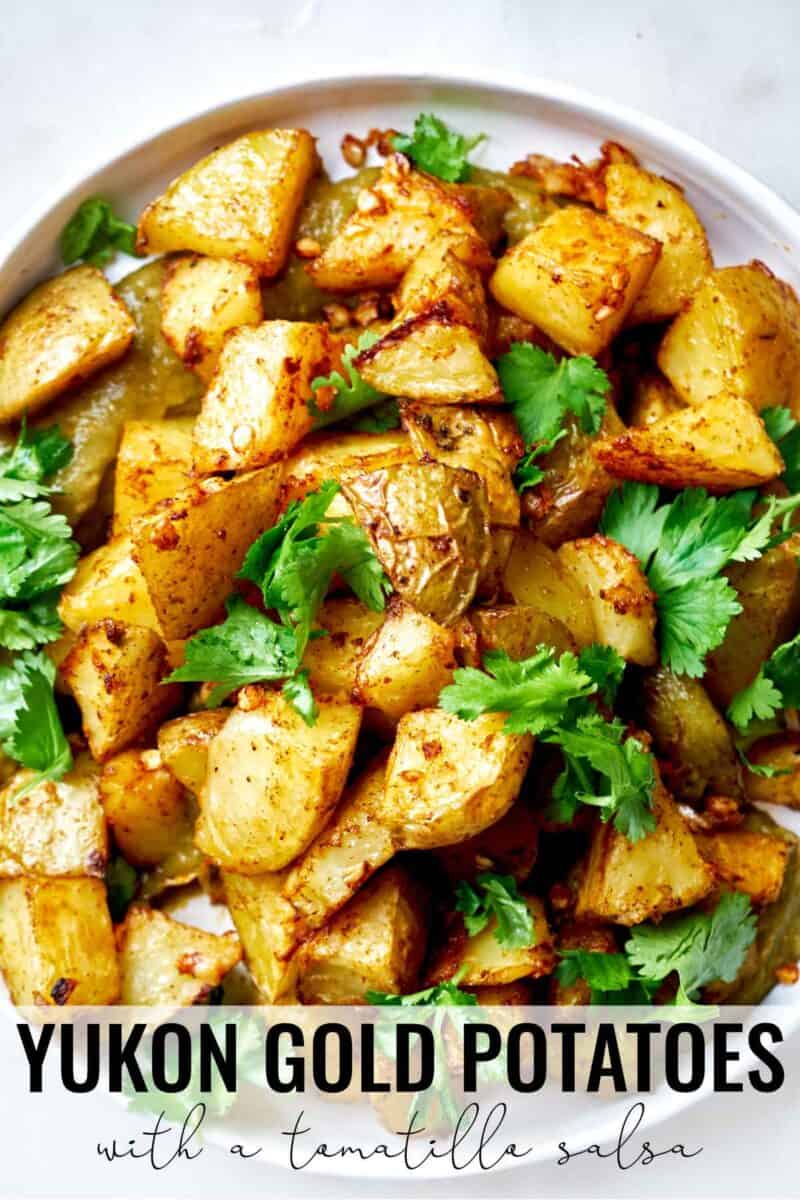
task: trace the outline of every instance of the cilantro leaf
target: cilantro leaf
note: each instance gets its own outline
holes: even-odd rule
[[[60,586],[70,579],[77,563],[79,548],[72,539],[70,526],[64,516],[53,513],[47,500],[26,500],[0,506],[0,603],[7,600],[29,600],[44,592]]]
[[[612,647],[594,643],[581,650],[578,656],[578,667],[586,673],[597,686],[598,692],[609,706],[613,703],[618,688],[622,681],[626,666],[625,659]]]
[[[478,1004],[475,994],[465,992],[458,987],[466,972],[466,964],[450,979],[414,993],[404,995],[388,993],[368,989],[365,994],[366,1003],[378,1006],[470,1006]]]
[[[17,656],[10,665],[0,666],[0,740],[3,750],[16,761],[38,773],[17,795],[22,796],[43,781],[60,779],[72,766],[72,754],[62,727],[54,696],[55,665],[42,653],[25,652]]]
[[[447,182],[464,182],[470,178],[470,166],[467,159],[472,149],[486,137],[483,133],[470,138],[448,128],[440,118],[430,113],[421,113],[416,117],[413,135],[398,134],[393,137],[393,150],[407,155],[418,168]]]
[[[800,492],[800,426],[788,408],[780,406],[763,409],[760,414],[770,438],[775,442],[784,462],[785,469],[781,478],[791,493]]]
[[[24,420],[15,447],[0,454],[0,502],[7,503],[26,498],[34,498],[50,491],[46,484],[47,479],[70,462],[73,454],[73,444],[61,435],[57,425],[29,431]]]
[[[136,871],[121,855],[117,854],[110,860],[106,869],[105,880],[108,904],[112,921],[116,923],[122,921],[128,908],[136,893],[138,878]]]
[[[337,370],[326,376],[317,376],[311,383],[312,396],[308,401],[308,407],[313,417],[313,428],[316,430],[354,415],[362,410],[381,405],[386,399],[385,395],[364,381],[354,365],[354,361],[358,354],[374,345],[380,339],[376,333],[366,330],[360,336],[357,343],[348,345],[342,355],[342,365],[347,374],[347,379]],[[316,399],[319,389],[332,389],[334,394],[331,403],[325,407],[318,407]]]
[[[697,678],[705,674],[705,656],[723,642],[731,618],[742,610],[732,585],[723,576],[718,578],[685,584],[659,596],[656,605],[659,618],[661,661],[675,673]]]
[[[67,266],[81,259],[99,267],[109,262],[118,250],[136,257],[136,226],[117,218],[107,201],[97,197],[92,197],[82,202],[62,231],[60,239],[60,245],[63,263]]]
[[[309,670],[301,670],[285,681],[282,690],[283,694],[292,705],[308,726],[313,726],[316,722],[318,710],[309,682]]]
[[[606,503],[599,526],[600,532],[623,545],[634,554],[646,570],[659,545],[663,526],[669,511],[669,505],[659,506],[660,491],[656,485],[638,483],[626,481],[621,487],[612,492]]]
[[[754,720],[770,720],[780,709],[800,706],[800,633],[795,638],[777,647],[761,667],[755,678],[733,698],[727,712],[729,719],[743,734]]]
[[[59,591],[55,590],[41,594],[23,608],[0,607],[0,645],[15,651],[30,649],[53,641],[60,637],[63,627],[58,612]]]
[[[347,423],[349,429],[360,432],[375,433],[383,433],[399,428],[401,423],[399,405],[396,399],[390,398],[377,403]]]
[[[463,914],[466,931],[471,936],[480,932],[494,916],[496,923],[493,935],[498,944],[512,948],[528,947],[535,944],[536,934],[534,923],[528,904],[519,893],[516,882],[512,876],[488,872],[483,872],[477,876],[474,886],[464,880],[460,882],[456,890],[456,910]]]
[[[604,993],[618,991],[628,988],[635,976],[626,954],[595,951],[590,951],[580,948],[571,948],[559,951],[560,959],[555,972],[558,982],[567,988],[573,986],[582,978],[589,986],[592,993],[592,1003],[604,1003]]]

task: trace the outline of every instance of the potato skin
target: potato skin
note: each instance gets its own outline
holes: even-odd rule
[[[484,651],[498,649],[505,651],[511,659],[519,660],[532,656],[540,644],[550,646],[560,652],[577,650],[577,643],[564,623],[539,609],[524,605],[498,605],[472,609],[468,615],[468,619],[478,638],[479,653],[476,660],[479,665]]]
[[[128,862],[139,867],[155,866],[166,858],[177,843],[187,838],[194,823],[184,788],[162,762],[158,750],[125,750],[105,763],[100,780],[100,798],[116,844]]]
[[[590,597],[598,642],[616,650],[623,658],[640,666],[651,666],[659,659],[655,636],[656,618],[655,599],[640,564],[634,555],[618,543],[599,534],[565,543],[558,550],[560,560],[571,570]]]
[[[177,921],[160,911],[138,903],[129,909],[123,922],[116,931],[121,977],[120,1002],[125,1005],[155,1006],[168,1009],[203,1002],[241,958],[242,952],[236,933],[213,934]]]
[[[98,767],[86,753],[78,756],[71,770],[61,780],[42,782],[23,797],[17,796],[18,790],[33,779],[35,773],[25,770],[17,771],[0,794],[0,878],[27,875],[58,877],[103,877],[108,856],[108,840],[103,813],[98,796]]]
[[[176,257],[168,264],[164,279],[161,298],[163,335],[180,359],[207,383],[213,375],[226,335],[238,326],[259,324],[263,317],[259,275],[255,268],[243,263],[192,255]]]
[[[50,403],[58,395],[122,356],[132,341],[135,328],[133,320],[124,303],[114,292],[102,272],[95,267],[81,265],[36,286],[0,325],[0,422],[12,421],[37,411]]]
[[[363,704],[376,710],[391,724],[395,724],[406,712],[436,704],[441,691],[452,679],[456,666],[455,653],[456,636],[453,631],[445,628],[408,605],[393,597],[385,620],[365,648],[355,672],[355,696]]]
[[[313,434],[303,440],[302,444],[287,459],[281,491],[281,510],[295,499],[301,499],[330,479],[341,481],[349,475],[355,475],[399,463],[411,463],[415,461],[415,453],[408,435],[404,432],[397,430],[379,434],[368,434],[341,432]]]

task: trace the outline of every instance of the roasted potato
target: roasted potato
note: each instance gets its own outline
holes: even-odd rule
[[[187,841],[193,826],[193,816],[185,789],[163,763],[158,749],[125,750],[105,763],[100,780],[100,799],[117,847],[129,863],[141,867],[155,866],[166,859],[176,844]]]
[[[633,395],[628,413],[628,425],[635,427],[646,427],[674,414],[685,406],[684,402],[669,382],[657,371],[644,372],[636,378]]]
[[[304,440],[301,445],[287,460],[282,488],[282,508],[293,499],[301,499],[309,492],[317,489],[325,482],[332,479],[339,481],[349,476],[397,464],[415,462],[415,454],[410,439],[404,431],[392,431],[376,434],[326,432],[312,435]]]
[[[778,774],[772,777],[765,777],[752,772],[745,772],[744,781],[747,798],[754,803],[770,803],[800,810],[800,733],[786,731],[761,738],[748,748],[747,759],[755,765],[777,769]]]
[[[180,359],[207,382],[215,370],[226,335],[236,327],[259,324],[264,318],[258,270],[245,263],[193,255],[175,258],[168,264],[164,279],[161,298],[163,335]]]
[[[636,557],[622,545],[599,534],[565,543],[558,550],[559,558],[573,574],[589,597],[598,643],[614,648],[624,659],[640,666],[652,666],[658,659],[655,631],[656,625],[655,596]]]
[[[434,305],[443,301],[447,302],[459,323],[474,327],[483,340],[488,332],[488,311],[482,276],[492,269],[494,261],[484,241],[472,235],[457,234],[453,236],[446,233],[436,237],[423,248],[406,271],[394,296],[395,308],[405,318],[427,311]]]
[[[99,770],[87,753],[78,757],[70,771],[59,781],[42,781],[25,795],[18,795],[20,789],[34,779],[34,773],[24,770],[17,772],[0,794],[0,877],[15,877],[23,875],[66,877],[96,876],[103,878],[108,854],[108,840],[98,793]]]
[[[158,733],[158,749],[163,762],[180,784],[192,793],[197,794],[206,778],[209,742],[221,730],[231,713],[231,709],[219,709],[194,713],[172,720],[161,726]]]
[[[133,557],[133,542],[128,536],[121,536],[94,550],[79,561],[75,574],[63,589],[59,603],[59,616],[68,630],[78,634],[85,624],[93,624],[103,619],[109,618],[159,631],[158,621],[143,577]]]
[[[372,638],[384,623],[384,613],[370,610],[354,596],[329,597],[320,607],[315,624],[327,635],[312,640],[307,647],[303,660],[303,667],[309,671],[309,681],[315,693],[349,701],[355,690],[358,665]]]
[[[518,882],[523,882],[529,875],[536,861],[541,819],[522,799],[517,799],[503,817],[483,831],[465,840],[434,851],[436,859],[447,875],[454,882],[464,879],[472,879],[483,871],[495,871],[513,876]]]
[[[527,532],[520,531],[516,536],[504,575],[504,585],[516,604],[535,609],[563,623],[579,647],[588,646],[597,638],[591,601],[586,591],[575,576],[565,565],[554,550]]]
[[[172,182],[163,195],[147,206],[140,218],[137,244],[141,253],[189,250],[214,258],[233,259],[254,265],[267,278],[279,273],[287,258],[297,215],[307,184],[320,166],[313,137],[304,129],[276,129],[249,132],[209,154]]]
[[[695,838],[699,851],[712,868],[717,881],[721,887],[747,894],[755,907],[762,907],[775,901],[781,893],[790,847],[784,839],[764,833],[738,829],[715,832],[711,834],[696,834]]]
[[[469,620],[478,637],[479,659],[485,650],[503,649],[513,660],[520,660],[533,655],[540,644],[550,646],[560,652],[577,650],[577,643],[564,623],[542,611],[525,605],[501,605],[473,609],[469,614]]]
[[[533,323],[571,354],[596,355],[611,343],[653,273],[662,250],[659,243],[647,235],[584,207],[566,206],[551,214],[533,231],[509,249],[500,260],[490,282],[491,293],[501,305]]]
[[[253,979],[265,1004],[290,1003],[296,1000],[296,983],[299,964],[295,952],[299,944],[297,912],[283,894],[286,871],[246,876],[223,870],[222,875],[226,902],[239,935],[244,956]]]
[[[360,708],[345,702],[319,700],[316,723],[310,728],[283,695],[252,684],[240,693],[238,706],[209,744],[207,778],[200,795],[201,811],[196,830],[196,844],[209,857],[227,869],[249,874],[279,870],[291,862],[309,846],[340,798],[353,757],[361,719]]]
[[[559,930],[556,944],[559,951],[573,949],[578,949],[601,953],[614,953],[618,951],[617,939],[612,927],[589,922],[571,921],[561,926]],[[588,1006],[591,1002],[591,989],[585,980],[581,978],[571,985],[564,985],[555,976],[551,979],[549,1001],[558,1006]]]
[[[393,599],[390,603],[387,617],[365,648],[355,671],[355,695],[360,702],[378,712],[393,726],[407,712],[436,704],[442,688],[451,682],[456,665],[455,656],[456,637],[453,630],[445,628],[404,602]]]
[[[128,909],[124,922],[116,929],[121,978],[120,1003],[132,1006],[151,1006],[170,1009],[204,1002],[240,959],[243,953],[236,933],[215,934],[184,924],[149,906],[137,904]]]
[[[114,511],[113,534],[117,536],[124,534],[135,519],[151,510],[157,503],[187,488],[192,483],[192,433],[193,419],[184,417],[150,421],[133,421],[125,423],[116,462],[114,478]]]
[[[38,411],[60,394],[122,356],[132,341],[135,329],[134,322],[123,301],[115,294],[101,270],[82,264],[34,288],[0,325],[0,421],[10,421]]]
[[[534,924],[534,942],[529,946],[514,948],[501,944],[495,939],[496,918],[492,917],[482,931],[471,936],[466,935],[462,922],[455,923],[446,941],[434,958],[427,973],[428,984],[450,979],[461,968],[466,968],[462,978],[463,984],[470,987],[500,986],[524,978],[536,978],[550,974],[554,968],[556,960],[550,938],[544,907],[539,899],[530,895],[523,895]]]

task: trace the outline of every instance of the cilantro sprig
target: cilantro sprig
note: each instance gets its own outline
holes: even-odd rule
[[[339,371],[333,371],[329,376],[318,376],[311,381],[312,395],[307,404],[313,418],[313,429],[317,429],[352,418],[366,409],[376,409],[372,416],[373,422],[382,423],[392,411],[392,420],[397,410],[387,410],[384,406],[387,399],[385,395],[364,381],[354,364],[354,360],[361,352],[370,348],[379,340],[377,333],[367,330],[360,335],[357,343],[348,345],[342,355],[342,363],[347,378]],[[330,404],[325,407],[317,406],[317,393],[322,389],[332,391],[333,396]],[[370,414],[366,414],[361,420],[366,421]],[[382,416],[377,415],[379,407]],[[385,426],[391,428],[397,425]]]
[[[608,377],[590,356],[566,357],[559,362],[550,353],[528,342],[515,343],[497,362],[497,369],[503,391],[526,443],[526,453],[517,465],[514,478],[517,490],[521,492],[542,482],[546,474],[535,462],[551,450],[568,433],[563,424],[567,415],[572,413],[587,434],[598,434],[606,411],[606,398],[611,386]]]
[[[512,876],[486,871],[477,876],[474,886],[466,881],[461,881],[456,888],[456,910],[462,913],[467,934],[472,936],[482,931],[494,917],[495,922],[494,937],[498,944],[511,948],[523,948],[535,944],[536,934],[534,923],[528,904],[519,893],[516,882]]]
[[[781,406],[776,406],[762,410],[761,415],[768,434],[775,443],[785,464],[784,471],[781,478],[791,494],[800,491],[800,426],[788,408]]]
[[[754,722],[771,720],[781,709],[800,707],[800,633],[795,638],[777,647],[761,666],[755,678],[733,698],[727,711],[728,718],[743,735]]]
[[[713,912],[692,912],[667,918],[659,924],[646,923],[632,928],[623,953],[592,952],[581,949],[563,949],[556,973],[559,982],[569,987],[582,978],[590,986],[592,1003],[648,1003],[671,974],[677,974],[678,985],[673,1004],[680,1006],[692,1006],[698,1004],[701,988],[714,981],[733,982],[756,935],[756,919],[746,893],[725,892]]]
[[[471,168],[467,156],[487,136],[483,133],[469,138],[449,128],[442,119],[431,113],[419,113],[415,120],[413,134],[396,134],[393,138],[393,148],[398,152],[405,154],[418,168],[447,182],[463,182],[469,180]]]
[[[60,779],[72,766],[72,754],[62,726],[54,696],[55,666],[43,653],[25,652],[18,655],[10,665],[0,666],[0,743],[4,752],[16,761],[37,773],[16,795],[18,799],[44,781]]]
[[[403,994],[387,993],[375,990],[367,990],[365,994],[365,1003],[377,1006],[400,1006],[405,1007],[428,1006],[473,1006],[477,1004],[476,995],[464,991],[458,986],[466,974],[467,968],[466,963],[448,980],[413,993]]]
[[[60,239],[61,254],[65,267],[82,260],[98,267],[104,266],[120,251],[131,256],[136,256],[136,226],[117,217],[108,201],[95,197],[91,197],[82,202],[62,231]]]

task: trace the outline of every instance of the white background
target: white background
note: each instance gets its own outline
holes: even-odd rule
[[[629,104],[680,127],[735,160],[800,206],[800,157],[798,153],[800,8],[796,0],[669,0],[656,6],[622,0],[371,0],[142,0],[124,4],[117,0],[0,0],[0,143],[5,168],[0,193],[0,242],[58,180],[112,155],[138,138],[219,102],[357,62],[369,70],[416,71],[506,64],[510,70],[562,80]],[[657,1142],[700,1140],[707,1151],[691,1164],[670,1164],[621,1173],[610,1164],[538,1169],[436,1187],[437,1196],[647,1196],[720,1195],[721,1178],[729,1196],[797,1195],[793,1164],[797,1138],[796,1098],[784,1093],[781,1102],[699,1109],[662,1127]],[[141,1195],[145,1168],[116,1164],[99,1190],[89,1187],[83,1172],[98,1099],[78,1101],[69,1113],[32,1106],[26,1142],[4,1147],[0,1104],[1,1191],[7,1195]],[[196,1168],[182,1167],[152,1178],[150,1194],[199,1197],[240,1195],[260,1189],[271,1196],[424,1195],[424,1188],[413,1181],[404,1189],[316,1181],[251,1165],[241,1180],[228,1160],[208,1151]],[[119,1137],[126,1137],[126,1116],[119,1115]]]

